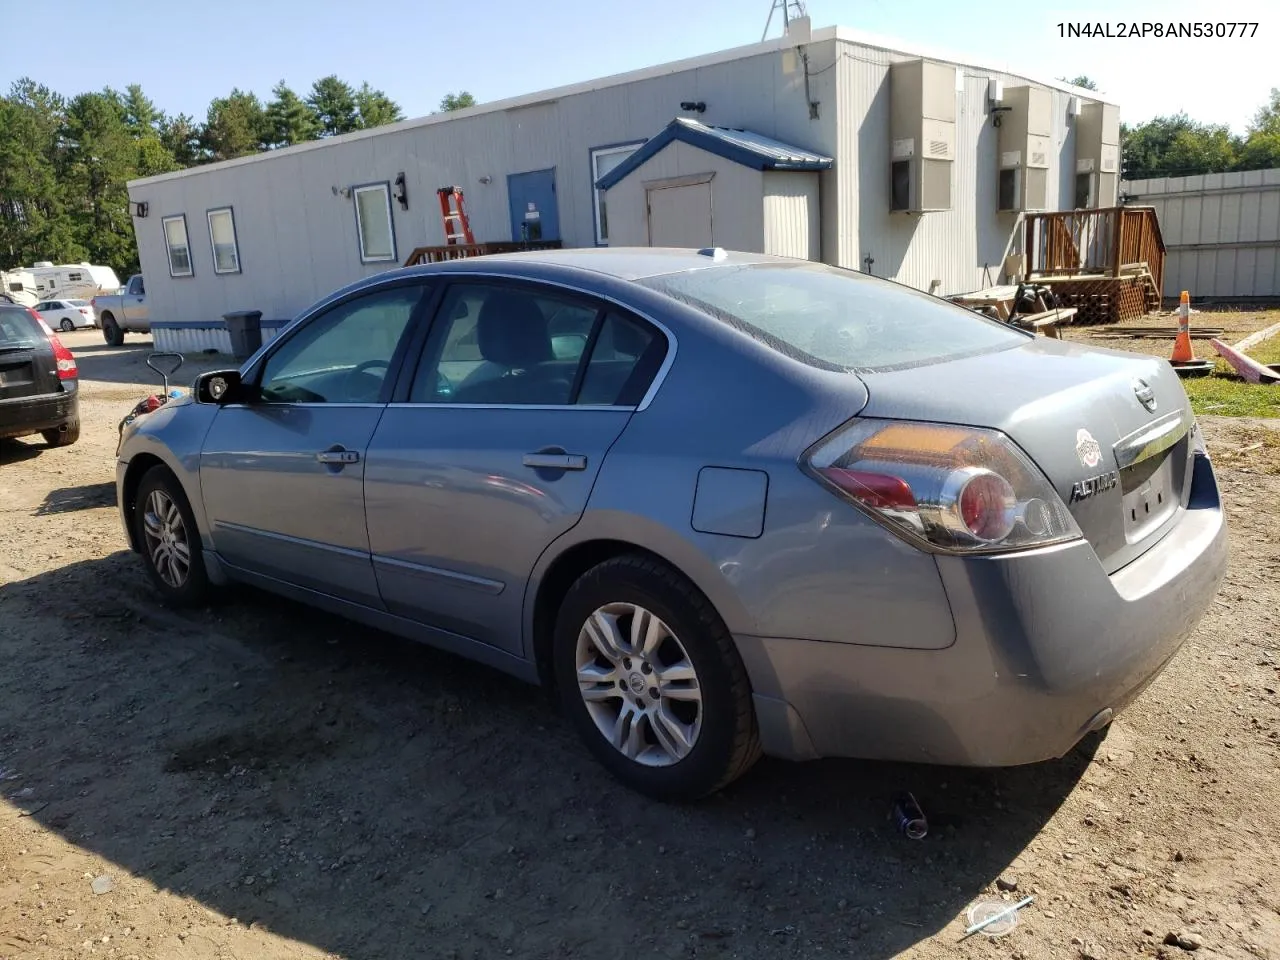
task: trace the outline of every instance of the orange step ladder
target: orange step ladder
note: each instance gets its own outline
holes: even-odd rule
[[[455,245],[459,243],[474,244],[475,240],[465,211],[463,190],[456,185],[437,189],[441,210],[442,223],[446,244]]]

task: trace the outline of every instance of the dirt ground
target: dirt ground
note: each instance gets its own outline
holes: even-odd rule
[[[801,765],[767,761],[721,795],[693,807],[658,806],[618,786],[595,764],[538,691],[455,658],[243,589],[201,612],[175,613],[159,607],[119,528],[112,485],[116,422],[151,384],[142,341],[111,352],[90,332],[67,335],[82,364],[85,432],[78,445],[49,451],[34,440],[0,446],[0,957],[233,958],[745,957],[1097,958],[1190,956],[1164,938],[1177,932],[1199,957],[1280,958],[1280,422],[1203,420],[1229,506],[1233,548],[1229,582],[1172,666],[1108,731],[1061,761],[996,772],[829,760]],[[977,897],[1037,897],[1008,937],[960,939],[966,909]],[[886,817],[894,793],[913,790],[930,820],[930,835],[917,843],[896,835]]]

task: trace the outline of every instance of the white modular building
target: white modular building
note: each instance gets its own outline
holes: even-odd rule
[[[1114,205],[1119,167],[1117,106],[1062,82],[1018,76],[991,65],[837,27],[810,30],[801,20],[782,39],[140,180],[128,186],[156,341],[195,347],[228,311],[260,310],[267,332],[341,284],[404,264],[417,250],[445,244],[438,188],[459,186],[476,243],[556,242],[565,246],[617,245],[716,246],[804,257],[865,271],[945,295],[1001,281],[1008,256],[1024,249],[1023,213]]]

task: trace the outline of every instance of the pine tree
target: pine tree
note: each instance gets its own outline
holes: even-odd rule
[[[405,118],[399,105],[388,97],[383,91],[371,88],[366,81],[355,94],[355,100],[359,116],[359,123],[362,128],[370,128],[397,122]]]
[[[272,147],[287,146],[319,138],[322,125],[314,110],[281,80],[272,90],[273,96],[266,109],[269,133],[269,142]]]
[[[234,88],[227,97],[217,98],[210,103],[201,141],[209,160],[217,161],[231,159],[260,151],[270,140],[267,116],[256,95]]]
[[[334,75],[330,75],[314,82],[306,102],[315,112],[321,124],[323,136],[333,136],[347,133],[360,128],[354,89]]]

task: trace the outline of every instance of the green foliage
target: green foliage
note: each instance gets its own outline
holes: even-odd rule
[[[266,107],[269,135],[269,146],[274,147],[283,147],[315,139],[320,135],[321,123],[314,109],[281,80],[272,90],[272,99]]]
[[[1244,137],[1234,136],[1225,125],[1198,123],[1183,113],[1171,116],[1161,116],[1134,126],[1122,126],[1121,136],[1126,179],[1134,179],[1275,168],[1280,166],[1280,89],[1271,89],[1268,103],[1258,110]]]
[[[360,123],[355,92],[352,87],[333,74],[314,82],[306,101],[318,117],[321,125],[321,136],[333,136],[348,133],[360,128]]]
[[[267,114],[256,95],[234,88],[227,97],[214,99],[210,104],[201,142],[209,160],[218,161],[231,159],[257,152],[271,141]]]
[[[1079,75],[1074,78],[1059,77],[1059,80],[1073,85],[1079,87],[1093,91],[1097,91],[1098,87],[1095,81],[1094,81],[1086,75]]]
[[[452,93],[447,94],[440,100],[439,112],[446,112],[463,109],[475,106],[477,102],[473,95],[466,91],[462,91],[456,94]]]
[[[354,95],[355,102],[359,118],[360,128],[370,128],[400,121],[404,118],[401,108],[382,91],[371,88],[366,81]]]

